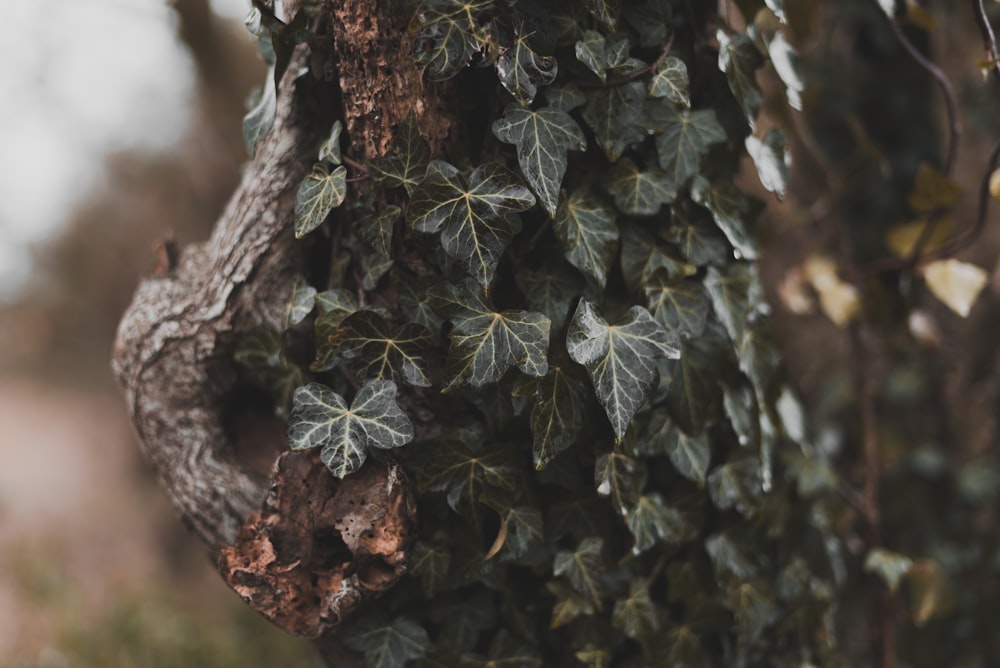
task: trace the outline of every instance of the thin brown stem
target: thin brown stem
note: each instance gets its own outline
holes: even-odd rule
[[[345,155],[342,155],[341,159],[343,163],[364,174],[367,175],[369,174],[365,165]]]
[[[982,0],[972,0],[973,10],[975,15],[981,32],[986,53],[987,60],[990,64],[990,71],[998,82],[1000,82],[1000,53],[998,53],[997,43],[994,31],[990,23]]]

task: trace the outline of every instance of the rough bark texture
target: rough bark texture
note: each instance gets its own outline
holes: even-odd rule
[[[178,512],[220,559],[225,579],[255,608],[290,632],[315,638],[327,635],[357,603],[391,586],[403,572],[414,512],[405,481],[397,467],[374,462],[339,484],[315,458],[308,455],[281,456],[269,485],[264,485],[232,460],[234,438],[225,425],[238,377],[232,355],[239,335],[264,321],[279,323],[293,276],[303,270],[303,245],[293,238],[294,196],[311,164],[318,135],[328,131],[334,119],[309,117],[330,106],[299,98],[295,80],[309,59],[304,47],[299,47],[278,90],[276,119],[207,243],[176,254],[165,246],[158,269],[140,285],[119,327],[112,366],[122,387],[143,448]],[[412,111],[434,150],[439,150],[453,122],[437,88],[425,86],[411,60],[405,17],[379,16],[377,0],[347,0],[326,5],[350,154],[361,160],[382,155],[392,147],[394,128]],[[329,662],[347,660],[336,643],[327,639],[317,644]],[[351,519],[368,533],[357,534],[348,523]],[[351,510],[351,501],[366,504],[362,510]]]

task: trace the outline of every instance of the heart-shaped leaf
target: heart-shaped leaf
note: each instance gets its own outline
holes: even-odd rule
[[[567,260],[578,269],[592,277],[601,289],[606,285],[608,273],[613,265],[618,246],[619,231],[615,223],[615,211],[585,190],[581,190],[574,193],[561,204],[553,220],[553,231],[562,243]]]
[[[322,355],[324,345],[328,345],[335,350],[336,355],[352,364],[360,380],[377,379],[395,380],[400,379],[413,386],[430,387],[430,381],[427,375],[425,355],[431,340],[430,332],[422,326],[415,323],[408,323],[392,332],[381,316],[370,310],[361,310],[343,320],[338,327],[335,335],[326,344],[320,346],[318,356]]]
[[[496,63],[496,68],[501,84],[523,105],[529,105],[533,101],[539,87],[553,83],[558,71],[556,59],[550,56],[540,56],[530,46],[526,34],[520,28],[512,44],[505,45]]]
[[[294,211],[295,219],[295,236],[300,239],[323,223],[331,211],[342,204],[346,195],[346,167],[338,166],[331,172],[327,163],[316,163],[301,184],[297,192]]]

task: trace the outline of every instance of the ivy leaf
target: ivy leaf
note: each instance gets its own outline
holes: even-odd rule
[[[692,183],[691,192],[693,200],[708,209],[719,227],[735,250],[737,257],[749,260],[757,259],[756,241],[747,229],[744,216],[749,209],[749,199],[731,183],[710,184],[704,177],[697,176]]]
[[[478,520],[480,500],[486,489],[514,490],[519,482],[518,472],[511,465],[512,460],[509,449],[494,446],[486,447],[484,433],[465,433],[460,431],[449,435],[440,441],[423,445],[430,451],[418,472],[421,486],[427,490],[445,493],[448,504],[452,509],[474,520]]]
[[[739,582],[749,581],[758,575],[759,569],[758,565],[747,556],[747,550],[730,533],[724,532],[707,537],[705,547],[716,572],[717,579],[721,580],[732,578]]]
[[[340,120],[336,120],[333,124],[330,135],[323,143],[320,147],[318,154],[318,161],[332,163],[335,165],[341,165],[341,157],[340,136],[343,130],[343,125]]]
[[[426,177],[412,193],[408,214],[409,225],[418,231],[428,233],[441,232],[441,241],[446,253],[460,262],[467,272],[475,277],[485,290],[491,281],[497,264],[513,235],[510,223],[503,217],[506,213],[523,211],[535,204],[535,198],[527,188],[520,183],[516,176],[499,163],[487,163],[468,173],[461,173],[454,166],[442,161],[432,161],[428,167]]]
[[[371,668],[402,668],[411,660],[423,658],[431,644],[427,631],[407,617],[397,617],[391,620],[384,615],[373,614],[360,623],[346,635],[344,641],[347,646],[365,655],[365,665]]]
[[[784,134],[778,128],[772,127],[762,140],[752,135],[748,136],[745,141],[745,146],[756,167],[761,183],[766,190],[775,193],[779,200],[784,198],[787,186],[788,174],[788,168],[791,162],[791,157],[788,151]]]
[[[649,98],[664,98],[678,106],[685,109],[690,107],[688,71],[685,63],[680,59],[672,56],[664,59],[657,69],[649,84]]]
[[[581,112],[584,119],[593,131],[597,142],[611,162],[617,161],[627,147],[644,139],[645,133],[638,123],[646,95],[645,85],[640,81],[631,81],[622,84],[601,89],[592,94]]]
[[[646,400],[656,384],[658,376],[655,360],[661,357],[676,357],[680,354],[676,334],[670,333],[643,308],[638,306],[631,307],[622,320],[610,326],[588,300],[581,299],[569,327],[566,342],[570,358],[587,368],[599,400],[604,407],[618,440],[623,437],[633,416]]]
[[[685,279],[671,279],[665,270],[661,268],[655,271],[643,286],[646,302],[654,318],[670,331],[676,331],[681,337],[692,337],[700,335],[705,329],[709,308],[709,297],[701,283],[695,280]]]
[[[432,280],[415,276],[402,272],[394,272],[393,283],[397,289],[399,302],[409,319],[435,333],[440,332],[442,320],[433,310],[429,293],[430,288],[436,283]]]
[[[496,312],[484,302],[480,296],[466,287],[444,282],[431,288],[430,295],[434,308],[452,322],[451,342],[446,363],[449,381],[445,391],[464,385],[479,387],[499,381],[506,371],[515,366],[529,376],[543,377],[548,370],[547,356],[550,322],[548,318],[539,313],[522,311],[510,311]]]
[[[676,183],[665,172],[655,169],[643,172],[630,159],[626,158],[616,164],[609,175],[608,192],[614,196],[615,203],[624,214],[635,216],[652,216],[659,212],[662,205],[673,202],[677,194]]]
[[[540,668],[544,665],[537,650],[531,646],[517,639],[505,630],[500,630],[491,644],[488,658],[478,654],[470,653],[463,654],[458,664],[459,668]]]
[[[723,404],[725,412],[731,424],[741,446],[756,449],[760,443],[761,436],[760,421],[760,411],[755,392],[753,386],[747,378],[740,373],[739,381],[735,383],[727,381],[723,384]]]
[[[539,87],[548,85],[555,79],[558,71],[556,58],[549,56],[539,56],[528,44],[527,36],[521,27],[518,31],[513,44],[505,46],[497,60],[496,67],[500,81],[504,88],[516,98],[521,105],[529,105],[533,101]]]
[[[309,285],[301,275],[294,277],[290,298],[286,305],[283,323],[286,330],[302,321],[314,309],[317,292],[315,288]]]
[[[913,568],[913,561],[908,557],[888,550],[876,548],[870,551],[865,559],[864,566],[865,572],[877,574],[886,584],[892,593],[896,592],[902,579]]]
[[[284,417],[291,405],[294,390],[305,381],[302,369],[296,364],[288,360],[281,334],[272,324],[264,323],[243,334],[238,341],[234,356],[235,361],[249,368],[260,375],[261,380],[273,398],[278,413]]]
[[[637,578],[631,581],[629,595],[616,601],[612,612],[612,626],[621,630],[630,638],[644,642],[659,630],[661,625],[660,618],[656,607],[649,595],[650,581],[645,578]]]
[[[476,33],[475,18],[481,10],[492,5],[491,0],[434,0],[424,5],[424,18],[426,22],[422,31],[417,34],[415,46],[415,60],[431,81],[442,81],[453,77],[466,66],[481,45]]]
[[[711,457],[711,452],[707,434],[705,430],[693,437],[682,431],[664,410],[656,410],[648,419],[643,437],[636,443],[636,453],[644,455],[667,455],[677,471],[687,478],[696,482],[700,485],[704,483]]]
[[[585,190],[578,190],[563,202],[556,213],[553,222],[553,231],[562,244],[566,258],[573,266],[593,278],[602,289],[606,285],[608,272],[613,264],[618,244],[619,232],[615,222],[614,212]]]
[[[336,322],[329,322],[329,326],[335,328],[343,318],[359,309],[352,293],[345,289],[339,288],[318,293],[315,297],[315,303],[322,317],[328,315],[328,321],[340,317]],[[317,329],[317,338],[320,338],[318,327]]]
[[[297,192],[294,211],[295,217],[295,237],[300,239],[323,223],[331,211],[342,204],[346,195],[346,167],[338,166],[331,172],[325,163],[316,163],[301,184]]]
[[[428,542],[419,540],[414,546],[407,563],[407,572],[420,579],[422,589],[426,598],[431,599],[438,593],[444,591],[451,559],[451,551],[448,546],[437,541]]]
[[[368,170],[374,181],[382,187],[387,188],[403,186],[408,194],[412,194],[414,190],[424,177],[431,156],[428,145],[420,134],[415,115],[411,112],[396,130],[394,153],[371,160],[367,163]]]
[[[670,383],[666,398],[666,406],[670,415],[680,428],[687,434],[700,434],[708,423],[715,415],[721,399],[721,391],[716,380],[718,373],[718,355],[709,342],[704,341],[700,338],[682,339],[680,359],[666,361],[670,372]]]
[[[768,626],[774,621],[778,613],[777,605],[772,593],[764,582],[757,581],[741,583],[735,586],[728,592],[730,605],[736,617],[738,637],[740,644],[752,643],[757,640]]]
[[[541,471],[556,456],[570,447],[577,440],[585,422],[586,398],[583,394],[579,380],[566,369],[559,366],[551,366],[547,374],[539,379],[531,378],[515,389],[515,396],[528,396],[533,399],[530,420],[533,442],[532,451],[535,468]]]
[[[506,529],[506,538],[504,544],[504,551],[500,557],[501,561],[518,559],[524,556],[532,547],[544,544],[544,527],[541,511],[534,507],[519,505],[507,509],[501,515],[503,524]]]
[[[548,107],[533,111],[512,105],[507,108],[502,118],[493,123],[492,131],[499,140],[516,146],[519,165],[522,173],[539,198],[541,204],[550,215],[555,215],[561,183],[567,167],[567,154],[569,150],[586,150],[586,140],[580,128],[567,112],[553,107]]]
[[[588,30],[583,32],[583,38],[575,43],[575,54],[577,59],[598,76],[602,83],[606,81],[607,58],[605,37],[600,33],[592,30]]]
[[[426,350],[431,342],[430,332],[422,326],[415,323],[407,323],[394,332],[390,331],[382,317],[373,311],[361,310],[344,319],[340,324],[335,335],[328,344],[336,349],[338,355],[344,359],[353,362],[359,380],[379,379],[392,380],[402,379],[411,386],[430,387],[425,356]]]
[[[553,566],[553,571],[556,576],[565,576],[572,587],[597,609],[601,608],[601,600],[604,595],[604,587],[602,581],[605,571],[605,565],[601,552],[603,548],[603,539],[594,537],[588,537],[582,541],[574,551],[561,551],[556,554]]]
[[[565,262],[556,258],[543,263],[536,269],[525,267],[516,274],[515,279],[530,308],[541,312],[560,328],[565,323],[570,313],[571,304],[585,291],[586,286],[583,277]]]
[[[667,230],[666,239],[676,244],[685,258],[691,263],[698,266],[725,264],[732,256],[730,247],[726,239],[717,227],[708,220],[686,214],[674,206],[670,229]]]
[[[755,80],[755,71],[764,63],[764,58],[754,44],[750,36],[745,33],[737,34],[731,38],[720,29],[717,33],[720,46],[718,66],[726,75],[730,89],[743,110],[751,128],[755,128],[757,115],[763,100],[763,96]]]
[[[579,88],[572,84],[562,86],[553,86],[547,87],[544,91],[544,95],[549,107],[555,108],[568,112],[584,104],[587,98]]]
[[[553,608],[550,625],[553,629],[563,626],[582,616],[592,616],[595,611],[595,606],[568,584],[562,581],[554,581],[547,583],[547,590],[557,598]]]
[[[661,542],[672,544],[682,544],[693,540],[698,534],[700,527],[691,514],[668,506],[662,496],[656,492],[652,492],[639,498],[635,506],[629,509],[625,516],[626,523],[635,541],[632,551],[633,555],[638,555]]]
[[[714,110],[702,110],[696,111],[682,110],[668,103],[654,107],[655,113],[652,118],[653,130],[659,133],[656,139],[656,147],[660,166],[669,176],[677,188],[699,172],[701,157],[705,155],[711,146],[726,140],[726,133],[717,120]]]
[[[622,224],[620,228],[621,232],[621,252],[620,257],[622,273],[629,290],[639,291],[655,272],[662,270],[671,281],[694,275],[698,269],[684,261],[673,248],[660,244],[652,234],[636,225]]]
[[[740,341],[744,335],[751,309],[762,302],[761,290],[755,273],[753,264],[745,262],[735,262],[720,270],[715,267],[710,268],[703,282],[710,296],[716,314],[733,341]]]
[[[735,509],[743,515],[752,515],[757,505],[757,501],[763,490],[763,482],[760,464],[757,458],[749,457],[741,457],[716,468],[708,478],[709,494],[714,504],[721,510]]]
[[[390,381],[374,380],[366,383],[360,390],[349,408],[343,398],[325,386],[318,383],[312,383],[296,388],[293,399],[293,407],[287,425],[289,445],[294,451],[322,446],[321,459],[336,477],[342,478],[358,469],[365,461],[369,448],[389,449],[399,447],[411,441],[414,434],[412,424],[395,402],[396,385]]]
[[[628,508],[634,505],[640,495],[646,479],[646,468],[639,466],[637,460],[619,452],[612,452],[598,457],[595,467],[595,486],[599,495],[610,498],[612,504],[619,513],[625,515]]]
[[[397,206],[390,205],[379,211],[376,215],[364,217],[359,221],[356,232],[359,239],[383,256],[391,261],[392,251],[391,247],[394,230],[394,224],[401,214],[401,209]]]
[[[276,90],[274,78],[274,66],[269,69],[264,86],[257,97],[253,100],[253,104],[243,120],[243,137],[250,158],[255,157],[256,150],[260,142],[270,131],[274,122],[276,110]]]
[[[621,8],[621,0],[586,0],[585,3],[589,12],[611,32],[616,30]]]

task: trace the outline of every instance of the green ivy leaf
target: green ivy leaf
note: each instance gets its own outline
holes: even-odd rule
[[[609,175],[608,192],[613,195],[616,205],[623,213],[633,216],[651,216],[658,213],[662,205],[673,202],[677,194],[676,183],[666,173],[654,168],[648,171],[640,171],[632,160],[625,158],[616,164]]]
[[[757,308],[762,302],[762,295],[753,264],[745,262],[735,262],[721,269],[710,267],[703,283],[712,301],[715,313],[734,342],[742,340],[752,308]]]
[[[443,282],[431,288],[430,295],[435,309],[453,323],[450,346],[446,363],[449,380],[446,390],[464,385],[479,387],[499,381],[506,371],[515,366],[529,376],[543,377],[548,370],[547,356],[550,322],[548,318],[538,313],[522,311],[508,311],[498,312],[488,306],[478,294],[466,287]]]
[[[717,382],[718,372],[718,352],[712,348],[710,343],[699,338],[682,340],[680,360],[667,360],[670,376],[670,383],[666,398],[666,406],[670,415],[680,428],[687,434],[700,434],[716,413],[721,400],[721,390]]]
[[[723,581],[734,578],[737,582],[748,582],[759,574],[759,567],[748,555],[748,550],[729,533],[725,532],[707,537],[705,547],[714,567],[718,581]]]
[[[599,90],[592,94],[582,111],[582,116],[593,131],[598,144],[612,162],[617,161],[627,147],[644,139],[646,135],[638,122],[646,95],[645,85],[640,81],[632,81]]]
[[[447,436],[440,441],[422,445],[427,451],[427,457],[418,472],[421,487],[428,490],[445,493],[448,504],[452,509],[474,520],[478,520],[480,499],[486,489],[515,490],[520,478],[513,467],[509,449],[494,446],[486,447],[483,433],[465,433],[461,431]]]
[[[734,509],[744,515],[752,515],[756,508],[760,496],[763,492],[761,467],[758,459],[753,457],[740,457],[716,468],[708,478],[709,493],[713,503],[721,510]]]
[[[652,492],[640,497],[634,507],[630,508],[625,516],[626,523],[635,541],[632,551],[634,555],[638,555],[660,543],[681,544],[691,541],[697,536],[700,528],[699,524],[691,514],[668,506],[660,493]]]
[[[538,196],[540,203],[550,215],[555,215],[561,183],[567,167],[567,154],[569,150],[586,150],[586,140],[580,128],[567,112],[556,108],[548,107],[532,111],[511,104],[506,110],[502,118],[493,123],[492,131],[499,140],[516,146],[519,166],[523,175]]]
[[[676,357],[680,354],[676,334],[670,333],[643,308],[638,306],[631,307],[622,320],[609,325],[588,300],[582,298],[570,324],[566,342],[570,358],[587,368],[599,400],[604,407],[618,440],[623,437],[633,416],[646,400],[656,384],[658,376],[655,360],[661,357]]]
[[[305,381],[301,367],[288,360],[281,334],[274,326],[264,323],[243,334],[238,341],[234,356],[235,361],[249,368],[258,374],[264,385],[273,398],[278,414],[284,416],[292,405],[292,397],[295,389]]]
[[[685,262],[674,249],[658,242],[652,234],[636,225],[622,224],[620,228],[621,238],[621,251],[620,258],[623,277],[630,290],[641,291],[644,286],[656,272],[662,270],[670,280],[678,280],[696,273],[698,268]]]
[[[342,478],[358,469],[365,461],[369,448],[389,449],[399,447],[411,441],[414,434],[412,424],[395,402],[396,385],[390,381],[374,380],[366,383],[360,390],[349,408],[343,398],[325,386],[318,383],[312,383],[297,388],[293,398],[293,407],[287,425],[289,444],[293,451],[321,447],[321,460],[337,478]]]
[[[732,256],[729,244],[719,229],[708,220],[686,214],[674,207],[671,225],[666,234],[666,239],[677,245],[681,253],[688,261],[697,266],[725,264]]]
[[[553,222],[553,231],[563,246],[565,257],[573,266],[593,278],[602,289],[606,285],[608,273],[614,261],[618,245],[619,232],[615,222],[615,212],[585,190],[578,190],[563,202],[556,213]]]
[[[671,279],[665,269],[660,268],[653,272],[643,286],[646,302],[654,318],[670,331],[676,331],[681,337],[694,337],[700,335],[705,329],[709,308],[709,297],[701,283],[691,279]]]
[[[726,381],[723,385],[723,404],[725,412],[731,424],[741,446],[756,450],[760,443],[761,438],[760,419],[760,411],[755,391],[752,385],[746,377],[741,374],[737,382]]]
[[[443,81],[453,77],[466,66],[482,44],[476,32],[475,19],[480,12],[492,4],[492,0],[433,0],[424,4],[424,28],[417,35],[415,43],[415,60],[431,81]]]
[[[407,617],[397,617],[391,620],[387,617],[379,614],[372,614],[362,621],[345,636],[344,643],[349,647],[364,654],[366,668],[403,668],[409,661],[422,658],[431,644],[427,631]]]
[[[340,139],[343,129],[343,125],[340,120],[336,120],[333,124],[330,135],[323,143],[320,147],[318,154],[318,160],[321,162],[327,162],[336,165],[341,165],[341,154]]]
[[[504,88],[516,98],[521,105],[528,105],[532,103],[539,87],[548,85],[555,79],[558,71],[556,59],[550,56],[539,56],[528,44],[528,37],[521,28],[517,32],[513,44],[504,45],[496,64],[497,73]]]
[[[600,33],[592,30],[588,30],[583,33],[582,39],[575,43],[575,54],[577,59],[598,76],[602,83],[606,81],[606,73],[608,62],[605,37]]]
[[[739,643],[744,644],[751,643],[759,639],[764,630],[774,621],[778,613],[777,604],[769,588],[765,582],[756,581],[742,583],[732,587],[728,593],[729,603],[736,617]]]
[[[672,56],[664,59],[655,72],[649,84],[649,98],[664,98],[681,108],[686,109],[690,107],[688,71],[685,63],[680,59]]]
[[[411,386],[430,387],[425,357],[426,351],[431,342],[430,332],[422,326],[415,323],[407,323],[394,332],[390,331],[382,317],[373,311],[361,310],[344,319],[340,324],[336,333],[326,345],[332,346],[339,357],[350,362],[357,372],[358,379],[363,381],[371,379],[403,380]],[[323,356],[323,345],[318,350],[318,356]]]
[[[629,596],[616,600],[612,615],[612,626],[621,630],[630,638],[644,642],[661,629],[660,616],[656,607],[649,595],[650,581],[645,578],[634,578],[630,584]]]
[[[751,128],[755,128],[757,115],[763,100],[763,96],[755,80],[755,72],[764,62],[764,58],[754,44],[750,36],[745,33],[734,35],[731,39],[724,31],[718,30],[717,35],[720,45],[718,66],[726,75],[730,89],[742,108]]]
[[[436,541],[418,541],[414,546],[407,563],[407,572],[420,579],[422,589],[426,598],[430,599],[445,589],[451,560],[451,551],[446,544]]]
[[[572,587],[597,609],[601,609],[601,601],[605,594],[602,580],[606,569],[604,560],[601,554],[603,547],[603,539],[595,537],[590,537],[583,540],[574,551],[561,551],[556,554],[553,566],[553,574],[566,577]]]
[[[530,419],[533,442],[532,452],[535,469],[542,470],[556,456],[570,447],[577,440],[585,422],[586,398],[583,393],[579,379],[567,369],[557,366],[551,366],[547,374],[539,379],[529,378],[515,390],[515,396],[525,396],[533,398]]]
[[[290,298],[286,305],[283,323],[286,330],[302,321],[313,309],[315,305],[317,292],[315,288],[309,285],[301,275],[294,277]]]
[[[636,443],[636,453],[644,455],[666,455],[680,474],[700,484],[704,483],[711,457],[711,451],[707,433],[703,431],[695,436],[689,435],[679,428],[665,410],[657,410],[652,413],[648,419],[643,437]]]
[[[375,215],[363,217],[358,223],[356,231],[358,238],[382,256],[391,261],[392,251],[392,242],[395,221],[400,217],[401,209],[397,206],[389,205]]]
[[[668,103],[653,106],[652,129],[659,133],[656,139],[656,146],[660,167],[669,175],[676,187],[683,185],[692,177],[699,173],[701,159],[708,151],[711,146],[726,140],[726,133],[717,120],[714,110],[702,110],[696,111],[682,110]]]
[[[749,199],[732,184],[727,182],[712,184],[699,175],[692,183],[691,194],[694,201],[708,209],[719,227],[735,250],[738,258],[752,260],[757,258],[756,241],[747,229],[744,216],[749,209]]]
[[[776,127],[771,127],[762,140],[752,135],[748,136],[745,141],[745,146],[756,167],[761,183],[766,190],[775,193],[779,200],[784,198],[787,186],[788,176],[788,168],[791,162],[791,157],[788,150],[784,133]]]
[[[315,163],[309,175],[304,179],[297,192],[294,211],[295,215],[295,237],[300,239],[321,225],[332,210],[342,204],[346,195],[346,167],[338,166],[331,172],[325,163]]]
[[[328,326],[334,328],[339,324],[339,319],[334,322],[330,322],[339,316],[340,320],[354,312],[358,309],[357,303],[352,293],[345,289],[340,288],[317,293],[315,297],[315,303],[322,317],[328,315]],[[317,337],[321,336],[317,327]]]
[[[262,140],[270,131],[274,122],[276,111],[276,89],[274,79],[274,66],[269,69],[263,89],[259,92],[259,96],[254,98],[250,109],[243,120],[243,137],[250,158],[255,157],[257,148]]]
[[[393,275],[393,283],[397,290],[400,304],[411,321],[423,326],[435,333],[440,332],[442,320],[433,310],[429,293],[430,288],[435,284],[434,280],[414,276],[397,270]]]
[[[634,505],[640,495],[646,479],[646,468],[639,466],[637,460],[619,452],[612,452],[598,457],[595,467],[595,486],[599,495],[610,498],[614,507],[620,514],[625,515],[628,508]]]
[[[562,326],[569,317],[572,304],[585,290],[586,286],[583,277],[564,261],[554,258],[542,264],[536,269],[525,267],[516,274],[515,279],[530,308],[543,313],[558,327]]]
[[[581,90],[573,84],[562,86],[549,86],[544,91],[544,95],[549,107],[569,112],[585,103],[587,98]]]
[[[532,193],[520,183],[516,176],[499,163],[488,163],[477,168],[470,173],[463,173],[448,163],[434,160],[428,167],[426,177],[413,192],[408,212],[408,223],[417,231],[428,233],[441,232],[441,241],[446,253],[459,262],[486,289],[491,281],[497,264],[513,235],[513,230],[503,214],[527,210],[536,202]]]
[[[616,30],[621,8],[621,0],[586,0],[585,3],[589,12],[611,32]]]
[[[582,616],[592,616],[595,612],[595,606],[568,584],[562,581],[547,582],[547,590],[557,598],[553,608],[550,625],[553,629],[563,626]]]
[[[515,560],[525,556],[532,547],[543,544],[545,539],[542,514],[540,510],[530,506],[519,505],[510,508],[503,512],[501,516],[506,529],[506,537],[500,559],[502,561]]]
[[[459,668],[540,668],[544,665],[537,649],[516,638],[504,630],[499,630],[491,644],[488,657],[471,653],[463,654],[459,663]]]
[[[391,154],[371,160],[367,163],[368,170],[374,181],[382,187],[387,188],[403,186],[407,193],[411,195],[424,176],[431,157],[428,145],[420,134],[415,115],[411,112],[396,130],[395,141],[395,152]]]

